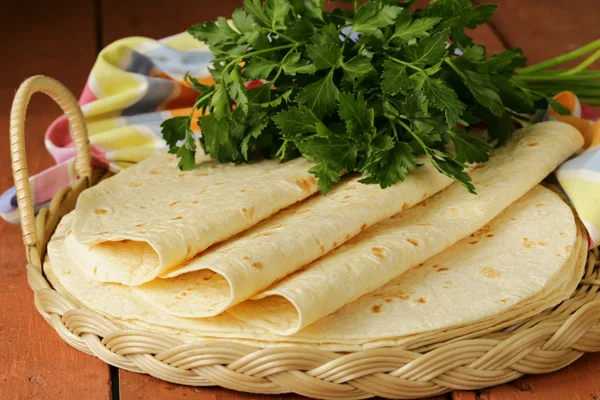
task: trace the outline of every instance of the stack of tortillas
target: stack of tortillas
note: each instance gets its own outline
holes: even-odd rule
[[[519,131],[504,145],[494,150],[488,163],[475,166],[469,172],[477,191],[476,196],[437,171],[427,160],[403,182],[386,189],[359,183],[360,177],[347,176],[326,196],[320,195],[316,181],[307,171],[311,164],[301,158],[286,163],[263,161],[239,167],[200,159],[195,170],[181,173],[173,156],[158,154],[81,193],[75,210],[63,218],[49,244],[44,270],[55,289],[126,327],[150,330],[197,340],[209,339],[235,341],[263,347],[294,344],[346,351],[382,346],[418,347],[498,329],[551,307],[569,297],[582,277],[588,243],[569,205],[555,192],[539,184],[543,179],[581,147],[583,139],[572,126],[549,121]]]

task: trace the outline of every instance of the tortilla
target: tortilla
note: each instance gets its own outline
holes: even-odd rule
[[[201,162],[193,171],[183,172],[178,170],[175,156],[162,154],[147,159],[85,191],[79,196],[74,216],[73,238],[84,246],[76,246],[69,251],[76,252],[78,260],[93,260],[93,263],[81,263],[81,268],[88,276],[101,281],[137,285],[153,279],[161,273],[191,258],[211,245],[243,231],[280,210],[309,196],[318,191],[317,180],[307,171],[312,165],[302,157],[285,163],[269,160],[237,166],[210,161]]]
[[[368,227],[418,203],[449,185],[453,181],[439,172],[427,159],[421,158],[422,167],[407,176],[404,182],[385,189],[375,185],[365,185],[358,182],[362,177],[352,177],[339,184],[326,196],[316,196],[281,212],[243,233],[222,244],[204,252],[182,265],[168,271],[164,275],[172,279],[157,279],[134,288],[145,300],[171,314],[186,317],[204,317],[217,315],[234,305],[265,289],[271,284],[315,260],[356,235]]]
[[[277,335],[237,319],[226,313],[210,318],[183,318],[170,315],[146,303],[129,286],[97,282],[84,275],[72,261],[65,245],[65,237],[73,222],[73,214],[65,215],[48,245],[48,253],[44,269],[51,283],[60,291],[69,295],[76,301],[128,327],[149,329],[193,340],[226,340],[266,347],[294,344],[342,351],[403,344],[409,346],[420,338],[431,341],[437,335],[447,340],[453,333],[464,335],[472,332],[471,327],[481,330],[526,316],[555,305],[569,296],[575,288],[585,265],[586,246],[580,231],[576,229],[573,212],[554,192],[538,186],[508,208],[491,222],[488,228],[492,236],[467,237],[418,268],[414,268],[375,291],[352,302],[295,334],[286,336]]]
[[[234,307],[229,311],[236,317],[280,335],[289,335],[297,332],[356,299],[382,286],[415,265],[421,263],[479,229],[472,241],[476,241],[493,234],[486,225],[502,211],[536,185],[582,145],[582,137],[576,129],[560,123],[542,123],[519,131],[502,147],[495,150],[488,162],[470,173],[477,190],[476,197],[457,184],[455,184],[420,204],[372,227],[333,251],[253,297],[248,301]],[[550,212],[542,203],[538,212]]]

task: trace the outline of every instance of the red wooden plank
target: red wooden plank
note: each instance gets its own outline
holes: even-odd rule
[[[0,399],[80,399],[84,393],[87,399],[109,400],[111,391],[109,367],[101,361],[69,347],[34,309],[32,292],[28,286],[25,271],[26,260],[19,227],[0,221],[0,283],[0,361]],[[8,114],[13,96],[18,85],[29,76],[42,73],[57,78],[76,93],[80,93],[95,57],[96,50],[94,4],[92,0],[85,1],[73,0],[62,1],[59,7],[55,2],[37,1],[4,2],[0,16],[0,47],[4,55],[0,77],[0,124],[3,128],[0,137],[0,148],[4,149],[0,162],[0,192],[13,185],[8,152]],[[45,128],[60,114],[60,109],[43,95],[36,95],[30,105],[26,127],[30,171],[36,172],[54,163],[42,144]]]
[[[550,374],[526,376],[503,386],[480,391],[479,400],[504,400],[508,399],[531,400],[539,400],[588,399],[593,400],[600,399],[600,381],[598,377],[600,373],[600,354],[587,354],[571,365],[559,371]],[[458,400],[469,400],[467,398]]]
[[[598,0],[551,1],[545,0],[506,0],[500,1],[476,0],[477,3],[495,2],[500,4],[492,22],[506,42],[515,47],[521,47],[531,64],[566,53],[597,39],[600,37],[600,31],[598,23]],[[593,65],[595,69],[600,68],[600,60]],[[574,66],[577,62],[573,62],[566,65]]]

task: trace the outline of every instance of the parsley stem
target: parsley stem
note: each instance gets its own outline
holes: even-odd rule
[[[567,82],[580,81],[584,82],[588,82],[595,79],[600,79],[600,71],[582,71],[573,75],[553,74],[549,74],[523,75],[519,74],[514,77],[520,81],[529,82],[538,81],[551,82],[562,81]]]
[[[449,57],[444,60],[462,79],[463,75],[462,71],[459,70]]]
[[[398,141],[398,135],[397,130],[394,123],[393,124],[392,120],[388,119],[389,122],[391,127],[394,134],[394,138]]]
[[[572,75],[584,70],[594,63],[594,62],[600,58],[600,50],[597,50],[597,51],[587,58],[585,60],[575,67],[563,73],[563,75]]]
[[[516,70],[517,74],[521,75],[536,72],[568,62],[578,58],[586,54],[596,50],[600,49],[600,39],[598,39],[580,48],[565,54],[521,69]]]
[[[276,31],[276,30],[267,28],[270,32],[284,39],[297,45],[301,44],[297,41],[282,33]]]
[[[398,119],[395,120],[407,131],[407,132],[411,134],[416,141],[421,145],[425,153],[430,157],[431,157],[431,155],[428,147],[417,134],[412,131],[408,125],[407,125],[402,121]]]
[[[396,62],[404,65],[421,73],[425,76],[427,76],[427,75],[424,70],[408,62],[403,61],[399,59],[392,57],[390,57],[388,58]]]

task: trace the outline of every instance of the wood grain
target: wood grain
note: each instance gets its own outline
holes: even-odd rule
[[[504,0],[500,1],[476,0],[475,3],[500,3],[498,9],[491,21],[504,40],[513,47],[521,47],[528,58],[530,65],[565,53],[600,38],[600,31],[598,19],[599,12],[598,8],[599,4],[597,0],[550,1],[546,0]],[[593,65],[595,69],[600,69],[600,60]],[[571,62],[566,66],[574,66],[578,62]]]
[[[34,309],[33,296],[26,279],[24,250],[19,227],[0,221],[0,315],[0,399],[79,399],[84,393],[87,400],[106,400],[110,398],[110,369],[101,361],[76,350],[66,344]],[[0,15],[0,47],[7,58],[3,58],[0,79],[0,124],[3,128],[0,135],[0,190],[4,191],[12,186],[8,139],[8,115],[13,95],[20,82],[28,76],[41,73],[55,77],[77,93],[81,90],[95,58],[96,50],[93,1],[68,0],[58,7],[52,2],[45,1],[11,2],[3,5]],[[32,172],[40,171],[54,163],[43,145],[43,135],[46,128],[60,113],[60,109],[43,95],[36,95],[30,104],[26,127],[29,167]]]

